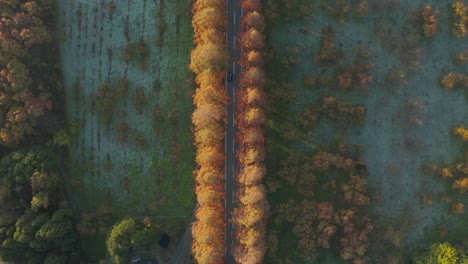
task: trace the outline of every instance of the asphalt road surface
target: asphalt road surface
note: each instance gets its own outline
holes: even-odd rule
[[[239,58],[239,53],[236,46],[236,37],[240,28],[240,20],[241,14],[240,1],[236,0],[226,0],[228,8],[227,7],[228,17],[228,28],[226,36],[227,49],[230,55],[226,62],[226,70],[232,72],[233,78],[231,82],[226,81],[225,86],[229,97],[229,101],[227,107],[227,120],[225,138],[225,150],[226,154],[225,169],[225,217],[228,222],[227,222],[225,234],[226,244],[226,256],[225,263],[229,264],[234,263],[234,259],[231,253],[233,244],[232,225],[229,221],[231,218],[231,212],[234,207],[234,196],[236,181],[235,183],[236,157],[235,137],[236,129],[234,122],[235,120],[235,94],[237,87],[237,82],[241,69],[240,65],[237,62]]]

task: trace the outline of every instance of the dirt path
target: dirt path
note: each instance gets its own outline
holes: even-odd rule
[[[169,263],[172,264],[187,264],[191,263],[191,250],[192,238],[191,227],[192,223],[188,223],[184,234],[180,240],[170,259]]]

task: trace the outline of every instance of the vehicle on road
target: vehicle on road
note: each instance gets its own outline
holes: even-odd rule
[[[233,79],[233,73],[229,71],[228,70],[227,75],[226,77],[228,82],[231,82]]]

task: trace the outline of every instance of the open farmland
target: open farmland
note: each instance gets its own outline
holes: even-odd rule
[[[125,216],[150,217],[154,225],[171,236],[171,247],[177,244],[178,239],[191,219],[194,203],[192,171],[194,167],[190,116],[192,111],[192,76],[187,68],[192,41],[192,31],[190,23],[190,2],[185,0],[168,1],[162,0],[145,0],[137,1],[125,0],[103,1],[71,0],[58,0],[57,4],[58,20],[61,42],[62,69],[65,88],[67,117],[71,125],[78,126],[78,132],[73,138],[69,153],[69,168],[68,182],[71,203],[79,219],[84,213],[97,215],[98,229],[96,235],[82,235],[83,246],[93,259],[105,256],[105,236],[109,226]],[[144,41],[150,54],[141,58],[124,60],[121,55],[127,45]],[[100,85],[107,84],[110,90],[117,94],[117,89],[125,86],[123,79],[128,81],[128,89],[119,89],[117,96],[111,96],[109,92],[97,97]],[[111,97],[112,107],[104,106],[107,97]],[[110,213],[111,221],[104,220]]]
[[[462,75],[468,72],[467,62],[457,54],[466,50],[466,38],[453,37],[454,12],[451,1],[338,1],[299,1],[284,8],[286,1],[263,1],[267,20],[266,74],[269,79],[265,88],[270,100],[266,132],[268,175],[266,179],[272,213],[267,231],[269,247],[266,256],[266,263],[400,263],[462,263],[457,261],[429,262],[424,260],[424,250],[438,243],[452,243],[459,251],[457,259],[466,261],[467,216],[462,211],[468,200],[464,190],[458,191],[453,179],[466,176],[461,171],[466,165],[466,141],[454,134],[455,128],[467,126],[466,82],[454,88],[442,86],[441,81],[450,71]],[[423,9],[430,4],[436,16],[436,34],[428,37],[423,30]]]

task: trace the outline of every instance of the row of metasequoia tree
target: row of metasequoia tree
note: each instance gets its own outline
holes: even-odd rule
[[[234,258],[237,263],[262,263],[266,249],[266,219],[270,208],[266,199],[266,190],[262,183],[263,178],[266,173],[265,163],[264,132],[262,126],[265,121],[265,113],[266,99],[263,90],[265,82],[265,74],[262,68],[263,64],[262,51],[265,39],[263,34],[264,28],[264,18],[261,13],[261,0],[245,0],[241,2],[244,14],[241,19],[241,31],[240,36],[241,59],[240,63],[243,68],[239,83],[240,89],[237,95],[237,111],[236,119],[238,130],[237,137],[238,145],[237,154],[239,166],[239,172],[237,176],[236,207],[233,212],[234,234],[235,241],[233,251]]]
[[[192,52],[190,68],[197,75],[196,79],[197,87],[194,97],[195,110],[192,116],[195,137],[197,169],[194,173],[196,184],[195,190],[198,202],[195,214],[196,220],[192,226],[193,241],[192,246],[193,255],[198,263],[224,263],[225,239],[224,176],[224,131],[226,120],[226,114],[225,107],[228,101],[228,97],[224,86],[224,77],[226,57],[226,48],[225,37],[227,25],[226,5],[224,0],[197,0],[193,6],[193,12],[192,25],[194,29],[194,39],[196,46]]]

